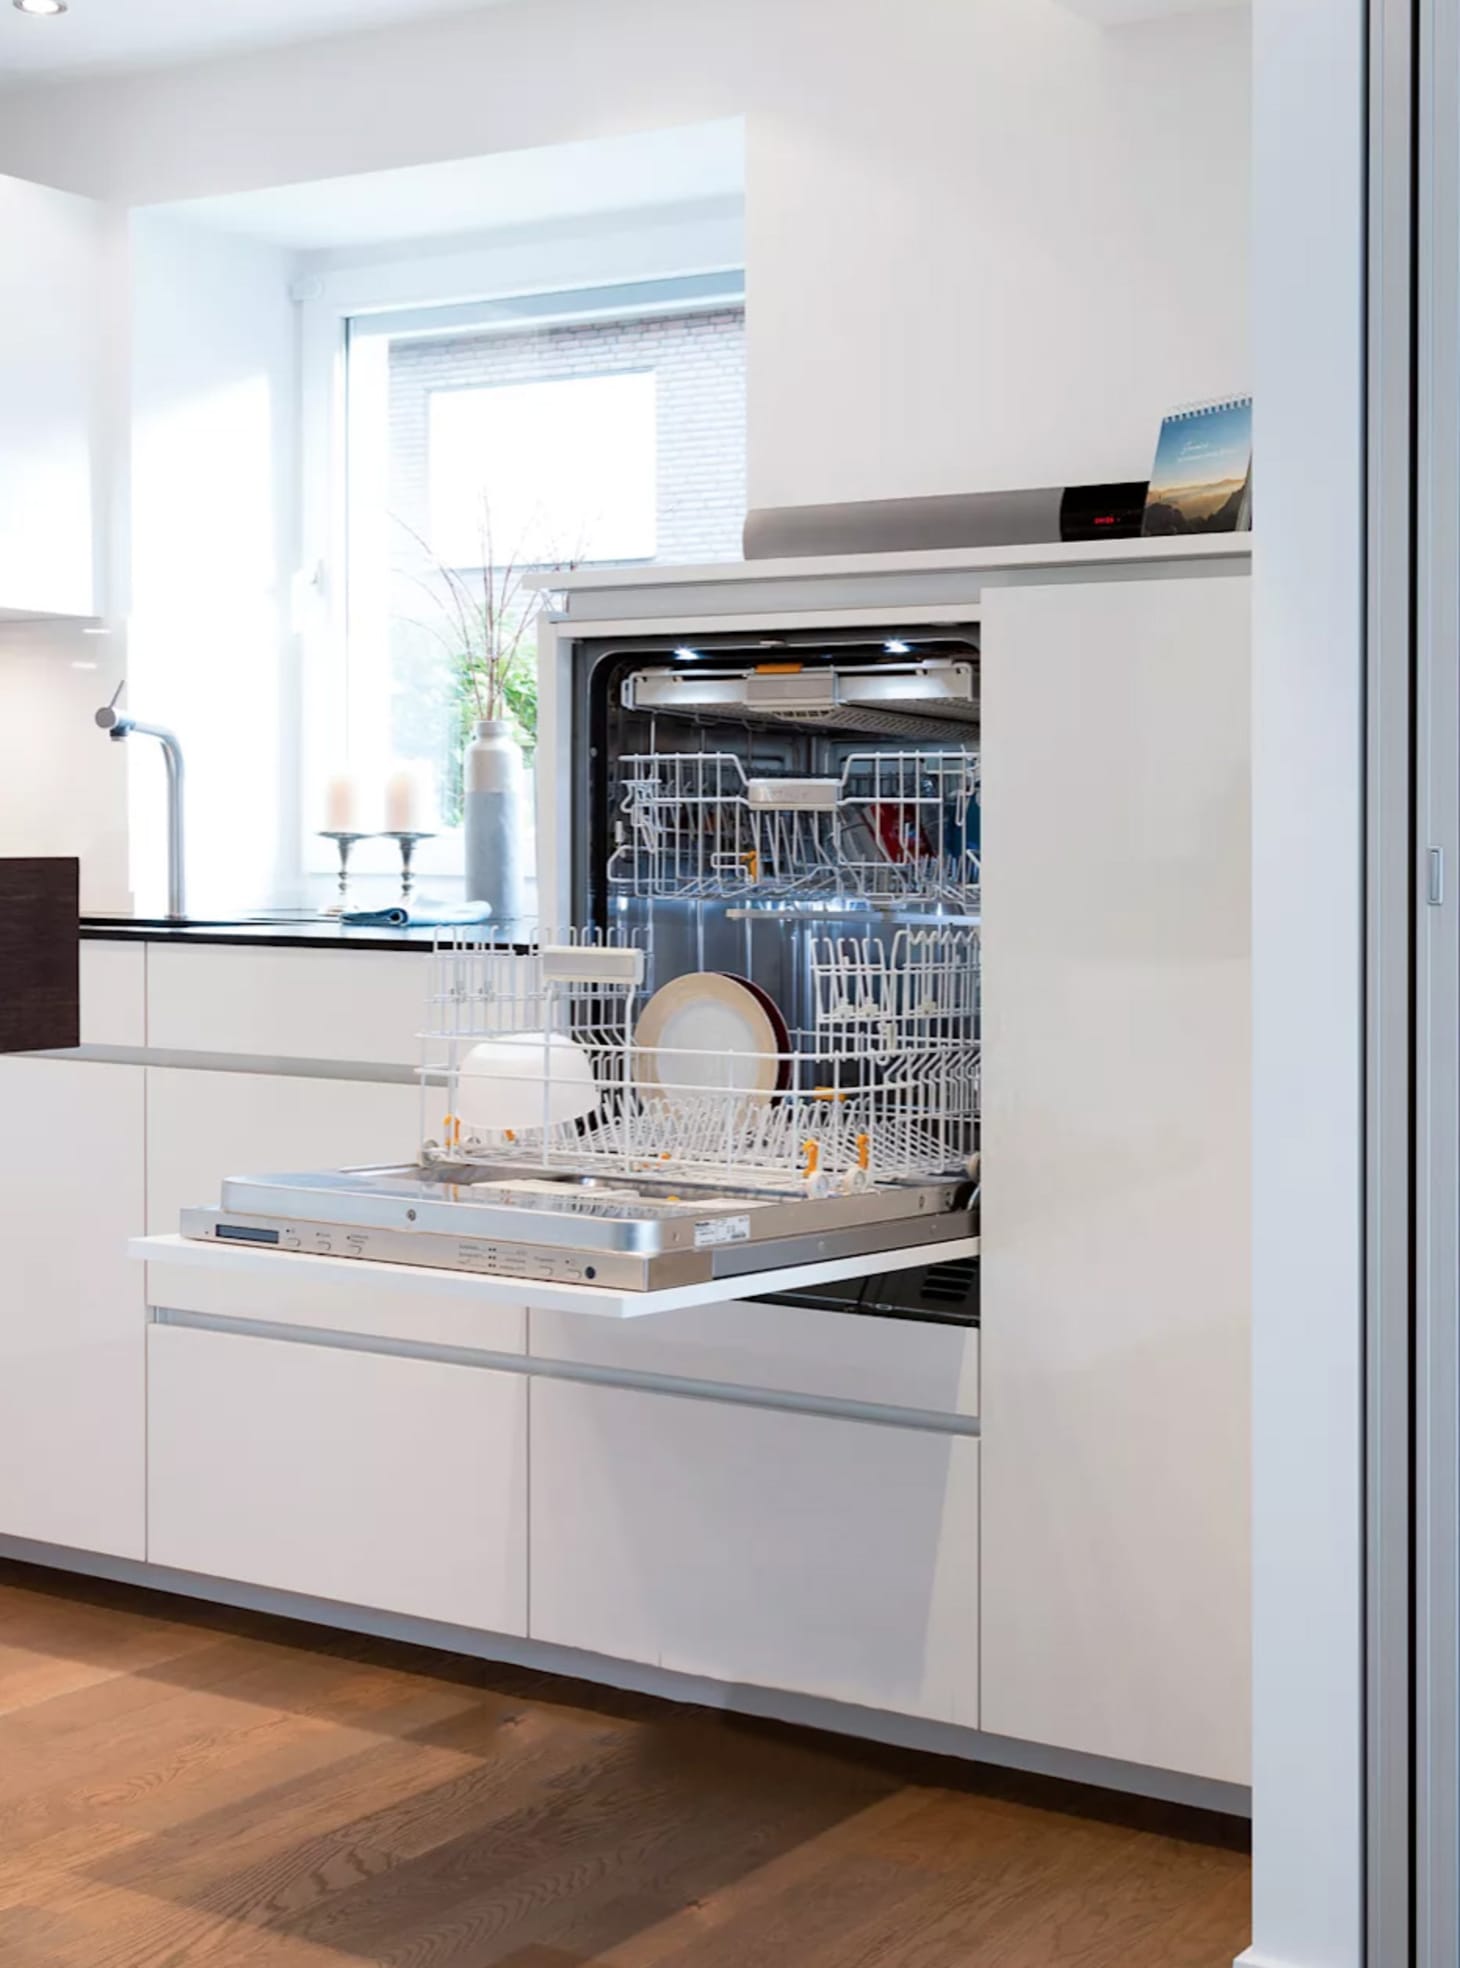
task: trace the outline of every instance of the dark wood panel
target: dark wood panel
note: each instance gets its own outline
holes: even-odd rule
[[[1249,1939],[1246,1826],[1233,1820],[741,1719],[547,1676],[0,1563],[0,1961],[21,1968],[351,1968],[875,1968],[1225,1968]]]
[[[73,858],[0,859],[0,1052],[70,1048],[80,1043],[79,972],[79,863]]]

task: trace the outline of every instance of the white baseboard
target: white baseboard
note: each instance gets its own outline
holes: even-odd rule
[[[990,1735],[975,1729],[777,1690],[722,1682],[559,1646],[169,1569],[140,1561],[77,1551],[0,1535],[0,1557],[36,1565],[479,1658],[523,1666],[625,1690],[1040,1775],[1242,1817],[1250,1816],[1251,1791],[1237,1785]],[[1254,1956],[1243,1958],[1242,1968],[1288,1968]]]

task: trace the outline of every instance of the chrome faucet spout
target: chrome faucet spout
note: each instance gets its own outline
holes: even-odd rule
[[[95,713],[95,722],[115,742],[135,735],[154,739],[162,747],[167,776],[168,812],[168,914],[176,919],[186,916],[185,833],[184,807],[185,767],[181,746],[175,734],[167,728],[137,720],[119,710],[117,706],[126,680],[118,687],[109,703]]]

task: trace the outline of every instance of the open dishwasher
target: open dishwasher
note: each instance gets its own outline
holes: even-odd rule
[[[185,1212],[187,1238],[639,1292],[732,1279],[743,1293],[761,1275],[819,1265],[818,1291],[840,1263],[853,1283],[845,1307],[920,1315],[917,1285],[887,1297],[872,1286],[883,1254],[904,1273],[920,1248],[964,1243],[976,1233],[980,1035],[978,661],[971,635],[914,643],[884,636],[684,647],[663,640],[595,651],[579,677],[575,784],[578,923],[518,948],[459,931],[436,948],[424,1045],[422,1154],[413,1166],[229,1179],[219,1208]],[[976,1318],[976,1271],[937,1284],[935,1317]]]

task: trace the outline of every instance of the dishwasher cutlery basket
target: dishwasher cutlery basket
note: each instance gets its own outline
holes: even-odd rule
[[[807,940],[809,1019],[782,1051],[755,1056],[772,1070],[748,1076],[746,1055],[641,1045],[635,1032],[654,979],[647,943],[571,932],[520,953],[461,935],[437,946],[422,1073],[425,1103],[424,1160],[561,1171],[657,1183],[718,1183],[775,1193],[842,1193],[894,1181],[962,1174],[976,1156],[979,1097],[979,932],[972,924],[939,923],[854,934],[811,934]],[[513,1078],[528,1081],[530,1118],[512,1128],[474,1128],[461,1117],[463,1083],[473,1049],[509,1038],[526,1056]],[[578,1077],[585,1057],[593,1075],[593,1105],[567,1121],[556,1080],[570,1055]],[[756,1078],[777,1088],[769,1093],[746,1083]]]

